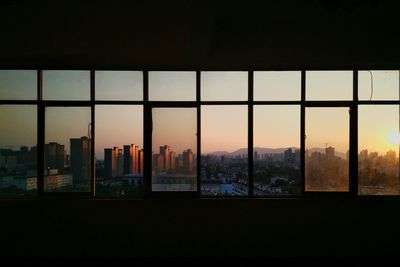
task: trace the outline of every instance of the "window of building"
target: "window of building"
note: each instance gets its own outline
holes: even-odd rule
[[[88,71],[55,70],[47,70],[43,72],[43,100],[90,100],[90,72]]]
[[[92,143],[90,126],[91,122],[91,117],[90,108],[86,107],[47,107],[45,111],[45,134],[44,157],[44,192],[90,192],[91,188],[91,177],[92,172],[91,163],[91,149]]]
[[[325,108],[306,108],[305,155],[305,191],[330,192],[345,192],[349,191],[349,108],[341,107]]]
[[[399,105],[360,105],[358,112],[358,182],[358,193],[361,195],[400,195],[399,161],[400,143],[399,120]]]
[[[258,196],[279,195],[287,195],[300,194],[302,188],[301,171],[300,130],[300,107],[297,105],[256,105],[254,108],[254,131],[253,166],[254,195]]]
[[[133,101],[135,100],[139,101],[143,100],[143,72],[139,71],[95,71],[95,90],[96,100],[129,100]]]
[[[37,100],[37,70],[0,70],[0,100]]]
[[[217,71],[202,71],[201,74],[201,101],[244,101],[248,100],[248,72],[240,71],[242,72],[233,71],[229,72]]]
[[[185,72],[163,71],[150,71],[149,74],[149,101],[196,101],[196,72]]]
[[[96,115],[95,120],[95,126],[96,140],[95,144],[96,180],[95,196],[99,197],[136,197],[142,195],[144,190],[143,184],[144,160],[143,135],[143,109],[142,105],[96,105],[95,110]]]
[[[333,100],[353,100],[353,71],[306,71],[306,100],[332,101]]]
[[[253,197],[290,196],[297,197],[317,192],[327,196],[337,192],[362,197],[381,195],[400,195],[399,71],[322,71],[168,71],[20,70],[0,70],[0,192],[0,196],[13,197],[49,194],[56,195],[75,194],[96,197],[116,197],[120,198],[139,197],[153,193],[186,192],[204,197]]]
[[[254,71],[254,101],[292,101],[301,99],[301,71]]]
[[[184,192],[197,191],[197,108],[169,108],[154,107],[152,110],[152,192],[168,192],[175,191]]]
[[[0,197],[13,197],[34,196],[37,192],[37,109],[35,105],[0,105],[0,131],[1,135],[0,142]]]
[[[201,109],[201,149],[202,153],[201,160],[201,192],[203,195],[218,196],[235,195],[240,196],[248,194],[248,152],[247,119],[248,115],[247,110],[247,106],[241,105],[203,105]]]

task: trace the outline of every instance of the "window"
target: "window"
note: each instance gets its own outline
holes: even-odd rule
[[[43,72],[43,100],[90,100],[90,71],[69,71],[47,70]]]
[[[399,170],[399,159],[398,157],[400,150],[399,115],[399,105],[360,105],[358,112],[359,117],[358,122],[358,144],[359,148],[358,163],[358,193],[361,195],[400,195]]]
[[[248,195],[248,148],[247,143],[248,139],[247,134],[247,106],[239,105],[203,105],[201,109],[201,149],[202,153],[201,162],[201,193],[204,195]]]
[[[101,197],[129,197],[142,195],[144,189],[143,172],[144,160],[143,137],[143,107],[140,105],[97,105],[95,109],[96,114],[95,121],[95,126],[96,140],[95,144],[96,174],[96,196]]]
[[[306,144],[305,151],[305,191],[311,191],[334,192],[345,192],[349,190],[349,109],[341,107],[336,108],[306,108],[306,135],[305,140]]]
[[[140,71],[95,71],[95,77],[96,99],[97,100],[143,100],[143,73]]]
[[[400,71],[358,71],[358,91],[360,100],[399,100],[399,79]]]
[[[37,159],[37,136],[36,132],[37,122],[37,108],[33,105],[0,105],[0,131],[1,135],[0,142],[0,197],[9,197],[28,196],[35,195],[37,191],[37,169],[36,165]]]
[[[90,131],[90,108],[84,107],[47,107],[45,114],[45,124],[44,169],[44,192],[90,192],[91,184],[91,151],[92,141]]]
[[[353,71],[306,71],[306,81],[307,85],[306,92],[306,100],[318,100],[322,101],[335,100],[352,100],[353,96]]]
[[[196,72],[177,72],[167,71],[161,72],[157,71],[149,72],[149,100],[154,101],[194,101],[196,98]]]
[[[254,101],[285,101],[300,100],[301,96],[301,71],[255,71],[254,74]]]
[[[37,99],[37,70],[0,70],[0,100],[33,100]]]
[[[133,198],[162,193],[171,196],[171,192],[208,197],[295,197],[317,193],[324,195],[335,193],[364,197],[375,196],[400,196],[400,181],[399,70],[323,71],[143,71],[121,70],[117,71],[61,70],[0,70],[0,197],[10,197],[43,195],[82,195],[103,198]]]
[[[248,100],[248,72],[220,72],[206,71],[201,73],[201,101],[244,101]]]
[[[253,149],[254,175],[254,195],[258,196],[275,195],[283,195],[300,194],[301,190],[300,153],[300,108],[296,105],[291,106],[285,105],[270,105],[266,106],[262,105],[258,105],[254,107],[254,145]]]
[[[152,108],[152,123],[153,127],[152,134],[152,191],[156,192],[171,191],[185,191],[183,192],[197,191],[197,112],[196,108]]]

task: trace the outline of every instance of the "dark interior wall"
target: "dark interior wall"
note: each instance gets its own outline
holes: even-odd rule
[[[399,68],[400,44],[397,1],[258,1],[143,1],[54,1],[0,0],[0,67],[7,68],[41,67],[46,68],[98,68],[229,69],[265,68],[270,69],[323,68]],[[397,257],[400,232],[399,199],[354,199],[314,198],[310,199],[262,199],[240,200],[181,199],[107,200],[64,199],[0,200],[0,256],[181,256],[253,256],[284,257],[289,256],[312,257],[324,256],[333,257],[351,256],[360,257]]]
[[[399,1],[359,0],[350,1],[344,0],[328,1],[324,0],[236,1],[227,0],[179,1],[156,1],[152,0],[132,1],[94,1],[64,0],[58,1],[0,0],[0,63],[2,67],[40,66],[44,67],[129,68],[141,67],[182,68],[301,68],[351,68],[355,66],[377,68],[391,66],[400,61],[400,45],[398,15]]]

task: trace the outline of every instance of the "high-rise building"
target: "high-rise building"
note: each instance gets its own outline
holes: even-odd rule
[[[71,172],[73,175],[73,184],[89,184],[91,175],[91,141],[92,140],[85,136],[80,138],[70,138],[70,164]]]
[[[49,144],[45,144],[44,153],[45,170],[46,169],[57,169],[58,173],[62,174],[64,172],[65,154],[65,146],[57,143],[55,142],[50,142]]]
[[[123,173],[126,174],[137,174],[139,171],[139,155],[138,146],[133,144],[129,145],[124,145],[124,150],[123,154],[124,162],[124,169]]]
[[[104,151],[104,162],[105,174],[105,178],[112,178],[119,177],[123,175],[123,158],[122,149],[118,148],[119,147],[115,147],[113,148],[105,148]]]
[[[163,169],[168,170],[170,167],[170,147],[167,145],[163,145],[165,146],[160,146],[160,155],[164,156],[163,157],[163,166],[159,169]]]
[[[172,151],[170,153],[170,170],[174,171],[175,169],[176,171],[176,158],[175,153],[176,152]]]
[[[183,152],[183,167],[184,171],[191,172],[193,172],[193,153],[191,149],[188,149]]]
[[[153,169],[157,171],[163,171],[164,169],[164,156],[160,154],[154,154],[153,157]]]
[[[331,146],[327,147],[325,149],[325,154],[328,159],[333,159],[335,156],[335,148]]]
[[[144,151],[142,148],[139,152],[139,168],[138,173],[139,173],[143,174],[144,168]]]

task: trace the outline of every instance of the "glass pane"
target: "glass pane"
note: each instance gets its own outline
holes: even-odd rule
[[[48,70],[43,72],[43,100],[90,100],[90,71],[62,71]]]
[[[225,72],[217,71],[205,71],[201,73],[201,100],[206,101],[244,101],[248,100],[248,72],[240,71]]]
[[[397,195],[400,193],[399,168],[399,160],[398,155],[400,151],[399,114],[399,106],[395,105],[380,106],[372,105],[368,106],[359,106],[358,133],[359,137],[358,142],[359,157],[358,155],[359,185],[358,193],[361,195]]]
[[[254,101],[270,101],[301,100],[301,71],[277,71],[279,72],[271,71],[255,71],[254,74]]]
[[[306,100],[352,100],[353,96],[353,71],[306,71]]]
[[[202,151],[201,164],[201,193],[204,195],[248,195],[247,185],[248,187],[248,150],[247,145],[248,141],[247,134],[247,106],[228,106],[202,106],[201,111],[201,125],[202,129],[201,136],[201,147]]]
[[[184,72],[162,71],[150,71],[149,74],[149,100],[154,101],[196,101],[196,72]]]
[[[360,100],[399,100],[399,79],[400,71],[358,71],[358,92]]]
[[[37,140],[37,110],[36,106],[32,106],[0,105],[0,131],[1,135],[0,142],[0,196],[3,197],[29,196],[36,195],[37,189],[37,166],[36,162],[37,154],[36,146]]]
[[[0,70],[0,100],[37,100],[37,70]]]
[[[300,194],[302,186],[300,168],[300,110],[299,106],[269,106],[254,106],[254,153],[253,157],[254,165],[254,195],[262,196],[265,195],[271,195]]]
[[[45,111],[45,147],[44,151],[45,157],[45,173],[44,188],[45,192],[54,192],[58,191],[73,192],[90,192],[91,176],[91,159],[90,114],[90,108],[86,107],[48,107]]]
[[[143,72],[139,71],[96,71],[95,76],[96,100],[143,100]]]
[[[349,189],[349,164],[348,160],[349,142],[349,108],[306,108],[306,136],[305,173],[305,191],[328,191],[347,192]]]
[[[123,197],[136,196],[142,193],[143,189],[143,111],[143,106],[106,106],[98,105],[95,110],[96,114],[95,119],[95,128],[96,138],[95,147],[96,169],[96,196],[105,197]]]
[[[197,191],[197,136],[197,112],[196,108],[152,108],[153,123],[152,148],[152,191]]]

